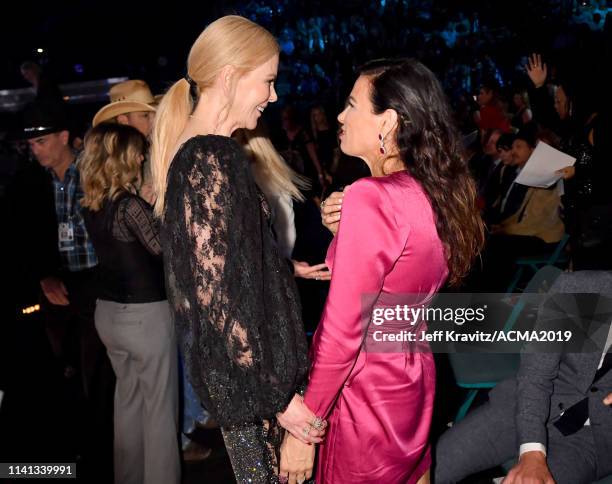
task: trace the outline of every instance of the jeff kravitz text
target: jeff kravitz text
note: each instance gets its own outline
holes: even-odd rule
[[[375,342],[471,342],[567,342],[571,340],[572,336],[572,331],[538,331],[534,330],[518,331],[506,331],[497,330],[493,332],[476,331],[469,333],[459,333],[453,330],[444,330],[412,332],[406,330],[395,332],[388,332],[379,330],[373,332],[372,336]]]

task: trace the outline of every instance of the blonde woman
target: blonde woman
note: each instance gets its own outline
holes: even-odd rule
[[[330,280],[332,276],[324,263],[312,266],[305,262],[291,259],[296,237],[296,231],[294,217],[293,200],[305,201],[301,191],[309,188],[309,182],[290,168],[273,146],[261,121],[254,130],[241,129],[235,132],[233,136],[244,148],[251,163],[251,169],[257,185],[264,194],[271,210],[272,227],[281,253],[284,257],[292,262],[294,276],[307,279]]]
[[[167,287],[177,329],[185,357],[185,368],[199,397],[221,427],[228,452],[238,482],[266,483],[278,481],[278,454],[282,433],[277,421],[303,442],[320,442],[323,423],[305,408],[298,390],[304,386],[307,369],[306,343],[295,286],[290,271],[275,243],[270,226],[270,211],[264,197],[259,196],[245,152],[230,135],[239,128],[253,129],[268,104],[277,100],[274,84],[278,68],[279,48],[272,34],[256,24],[239,16],[228,16],[215,21],[205,29],[192,46],[187,63],[187,75],[171,86],[159,106],[153,135],[152,168],[157,195],[155,210],[163,219],[161,232]],[[312,459],[300,468],[300,480],[304,480],[312,471]]]
[[[251,170],[257,185],[265,195],[272,212],[272,223],[281,253],[287,258],[291,258],[296,236],[292,200],[304,201],[304,197],[299,189],[307,187],[307,181],[291,169],[276,150],[269,138],[261,121],[254,130],[240,129],[233,134],[233,138],[243,146],[251,163]]]
[[[133,127],[116,124],[103,123],[92,129],[85,138],[85,150],[79,165],[84,193],[82,203],[84,220],[99,259],[101,289],[95,312],[95,324],[101,339],[106,347],[117,378],[115,397],[114,448],[115,484],[171,484],[180,482],[180,466],[177,439],[177,404],[178,380],[176,340],[164,287],[163,268],[158,228],[151,207],[136,194],[141,181],[141,165],[147,149],[146,138]]]

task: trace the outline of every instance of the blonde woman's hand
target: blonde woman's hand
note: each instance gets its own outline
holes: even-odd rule
[[[325,263],[318,264],[311,267],[307,262],[292,260],[293,265],[294,269],[294,276],[306,279],[313,279],[318,280],[327,281],[331,280],[331,273],[327,267]]]
[[[295,394],[293,398],[285,411],[277,414],[277,420],[282,427],[303,443],[322,443],[325,432],[326,421],[322,421],[308,408],[299,394]]]
[[[315,454],[315,445],[311,444],[305,444],[292,436],[287,432],[281,446],[281,454],[279,476],[284,480],[281,482],[286,482],[290,484],[300,484],[308,480],[312,477]]]
[[[326,198],[321,204],[321,216],[323,225],[335,235],[336,235],[338,228],[341,216],[342,203],[344,196],[344,192],[334,192]]]

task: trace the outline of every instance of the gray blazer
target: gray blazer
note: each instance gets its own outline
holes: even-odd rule
[[[599,463],[610,467],[603,472],[612,472],[612,408],[603,404],[602,400],[612,392],[612,370],[593,385],[593,380],[602,356],[601,350],[582,353],[525,353],[521,355],[521,365],[516,379],[500,383],[492,392],[492,398],[516,398],[516,421],[518,444],[537,442],[547,445],[547,426],[552,425],[562,412],[585,397],[589,397],[589,415]],[[612,298],[612,272],[596,271],[582,271],[573,273],[562,273],[551,288],[550,293],[593,293],[607,295]],[[598,343],[603,347],[610,326],[600,326]]]

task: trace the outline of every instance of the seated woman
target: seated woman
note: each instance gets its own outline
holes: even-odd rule
[[[291,169],[274,147],[267,134],[267,130],[261,121],[254,130],[240,129],[232,135],[244,148],[251,164],[251,170],[258,187],[265,196],[271,211],[272,227],[274,231],[280,251],[285,258],[290,259],[295,245],[296,234],[293,205],[293,200],[303,202],[305,198],[301,191],[309,189],[308,180]]]
[[[133,127],[118,124],[104,123],[92,129],[85,138],[85,150],[79,166],[85,195],[82,201],[84,220],[99,259],[101,278],[101,289],[95,312],[95,325],[107,351],[117,378],[115,397],[114,434],[115,483],[174,484],[180,482],[180,464],[177,440],[178,396],[177,344],[169,306],[166,299],[159,233],[151,206],[137,195],[141,180],[141,165],[147,149],[146,138]]]

